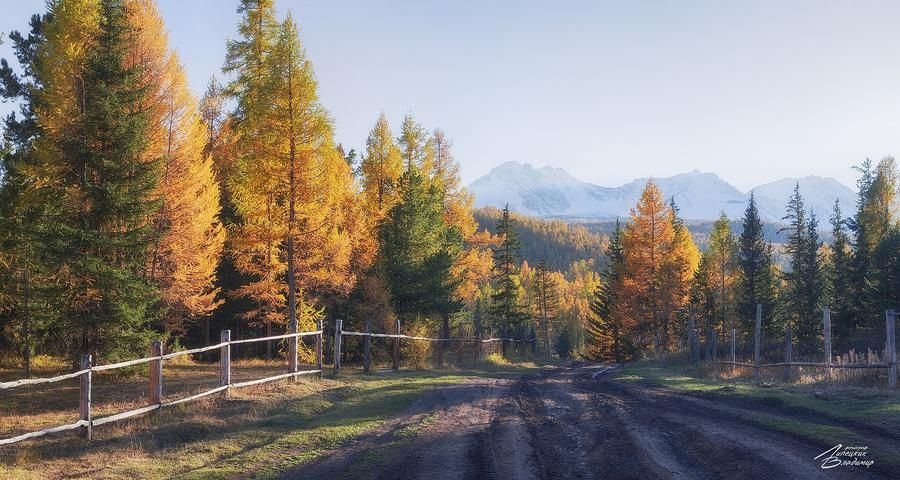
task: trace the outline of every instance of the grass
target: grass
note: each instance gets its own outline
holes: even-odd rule
[[[617,379],[628,382],[642,382],[720,400],[724,403],[740,401],[752,402],[765,407],[774,407],[774,413],[756,412],[745,419],[764,428],[778,431],[823,445],[845,444],[868,445],[872,440],[866,438],[865,431],[900,431],[900,393],[890,390],[821,384],[755,385],[747,379],[733,378],[726,381],[710,378],[705,366],[693,367],[672,364],[659,360],[645,360],[625,365],[619,372]],[[885,462],[900,466],[899,452],[880,450],[877,455]],[[879,445],[872,445],[873,449],[879,450]]]
[[[78,441],[70,431],[0,448],[0,478],[40,479],[67,476],[98,478],[166,478],[195,479],[248,477],[273,478],[286,469],[314,459],[340,444],[380,425],[406,408],[419,396],[431,390],[458,383],[477,376],[501,377],[536,370],[538,366],[514,364],[499,366],[487,363],[489,370],[405,371],[363,375],[359,370],[347,370],[338,378],[304,379],[295,383],[276,383],[234,390],[228,398],[216,397],[165,410],[141,419],[105,425],[95,428],[93,442]],[[61,395],[76,387],[66,386],[42,396],[22,395],[0,400],[0,437],[11,436],[7,430],[25,431],[71,421],[78,403],[58,402]],[[113,414],[140,400],[147,383],[144,378],[120,379],[98,387],[97,392],[116,398],[116,392],[124,398],[103,406]],[[188,392],[209,380],[208,366],[175,366],[165,372],[166,385]],[[266,371],[284,366],[263,364],[243,365],[237,363],[235,370],[249,376],[263,376]],[[412,437],[431,420],[428,416],[400,432],[400,438]],[[142,390],[136,401],[131,399],[134,389]]]

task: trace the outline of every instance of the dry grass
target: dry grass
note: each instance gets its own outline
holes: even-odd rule
[[[55,478],[220,478],[273,477],[285,469],[313,459],[337,445],[372,428],[401,411],[419,395],[438,386],[452,384],[478,375],[505,376],[521,370],[520,366],[512,365],[492,373],[471,370],[433,371],[401,371],[368,376],[350,368],[339,378],[301,378],[297,383],[277,382],[232,390],[228,398],[216,395],[134,419],[95,427],[93,442],[81,441],[70,431],[0,447],[0,478],[50,479]],[[77,420],[77,380],[55,384],[30,386],[0,392],[0,438]],[[127,376],[98,375],[93,397],[96,401],[95,418],[145,405],[149,381],[140,369]],[[171,400],[217,385],[218,365],[166,365],[164,372],[164,397]],[[282,362],[240,361],[233,363],[233,382],[263,377],[286,371]]]

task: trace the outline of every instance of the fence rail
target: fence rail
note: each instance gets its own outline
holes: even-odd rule
[[[234,340],[230,340],[230,330],[222,331],[222,341],[216,344],[162,355],[162,344],[156,340],[151,346],[151,356],[142,358],[104,365],[91,366],[91,355],[82,355],[82,368],[78,371],[53,377],[19,380],[0,383],[0,390],[10,389],[22,386],[52,383],[74,378],[80,378],[80,394],[79,410],[81,418],[76,422],[69,424],[56,426],[0,440],[0,446],[63,431],[81,429],[80,436],[90,440],[92,427],[114,422],[142,415],[168,407],[192,401],[234,388],[250,386],[310,374],[320,374],[322,361],[321,339],[323,331],[320,324],[318,330],[257,338]],[[151,363],[150,380],[150,405],[96,419],[91,419],[91,373],[123,368],[144,363]],[[168,401],[161,401],[162,383],[162,364],[166,360],[182,356],[200,353],[217,349],[221,351],[220,363],[221,367],[219,386],[190,396]],[[289,371],[286,373],[248,381],[232,383],[230,368],[230,345],[277,340],[281,339],[292,340],[291,350],[296,358],[289,359]],[[297,338],[316,335],[316,369],[304,370],[297,370],[296,349]]]
[[[445,344],[448,342],[475,343],[479,345],[475,353],[476,362],[481,348],[480,345],[495,342],[501,342],[504,348],[507,342],[514,343],[530,343],[533,352],[536,346],[534,336],[525,339],[505,338],[496,338],[492,337],[487,339],[473,338],[459,336],[455,338],[448,337],[440,338],[404,335],[400,333],[400,323],[398,319],[396,334],[375,333],[370,331],[371,327],[371,321],[366,323],[367,332],[349,331],[343,330],[342,320],[338,319],[335,323],[334,346],[334,363],[333,370],[335,375],[339,374],[341,367],[341,345],[343,336],[351,336],[364,337],[364,347],[363,371],[368,374],[371,370],[371,338],[384,338],[393,339],[393,370],[399,370],[400,340],[411,340],[426,341]],[[443,365],[443,349],[440,349],[438,359],[438,364]],[[462,352],[460,348],[459,355],[461,360]]]
[[[832,356],[831,313],[829,308],[823,309],[823,349],[825,353],[826,362],[801,362],[792,360],[792,339],[789,327],[786,332],[785,345],[785,361],[773,363],[760,363],[760,338],[762,310],[762,305],[757,305],[754,341],[754,362],[741,362],[737,360],[736,349],[736,330],[732,328],[730,351],[731,360],[714,360],[713,363],[735,367],[744,367],[753,368],[755,380],[759,381],[759,370],[765,368],[785,368],[785,376],[791,376],[791,367],[815,367],[827,369],[827,378],[831,381],[833,369],[888,369],[888,385],[892,388],[896,388],[897,382],[897,366],[896,337],[896,322],[898,315],[897,310],[885,310],[885,360],[880,363],[864,363],[860,364],[834,363]],[[696,362],[699,357],[699,344],[692,317],[689,321],[688,341],[691,361]]]
[[[0,440],[0,446],[11,444],[49,434],[78,429],[81,437],[90,440],[93,427],[144,415],[164,408],[189,402],[221,392],[227,393],[231,388],[239,388],[306,375],[321,374],[323,355],[323,329],[320,321],[317,330],[256,338],[230,340],[230,330],[222,330],[220,342],[212,345],[164,354],[161,342],[155,341],[151,346],[150,356],[106,365],[91,365],[91,355],[83,355],[81,370],[53,377],[16,380],[0,383],[0,391],[22,386],[52,383],[75,378],[80,379],[79,412],[81,417],[77,422],[52,427]],[[92,373],[123,368],[150,362],[149,388],[149,405],[96,419],[91,417]],[[220,350],[220,386],[175,400],[162,401],[162,386],[163,382],[162,367],[166,360],[215,350]],[[288,372],[263,378],[239,382],[231,382],[231,345],[280,340],[289,339]],[[341,335],[364,337],[366,344],[366,361],[364,371],[369,373],[371,363],[369,342],[374,338],[394,339],[394,370],[399,368],[400,340],[440,342],[472,342],[480,345],[494,342],[531,343],[534,349],[535,338],[518,339],[512,338],[434,338],[401,334],[398,320],[396,334],[347,331],[342,331],[342,320],[336,320],[334,355],[335,360],[334,373],[338,374],[340,370]],[[297,369],[297,339],[306,336],[315,336],[316,365],[314,369],[302,370]],[[368,321],[367,330],[372,325]]]

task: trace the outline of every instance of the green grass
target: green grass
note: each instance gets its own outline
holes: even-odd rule
[[[628,363],[619,372],[617,378],[626,382],[641,382],[709,398],[725,400],[745,400],[776,408],[776,413],[755,412],[744,419],[763,427],[779,431],[824,445],[831,445],[836,443],[866,445],[871,443],[864,433],[866,428],[900,431],[900,396],[897,392],[868,388],[819,385],[768,385],[758,386],[746,380],[725,381],[708,378],[703,368],[667,364],[659,359]],[[872,445],[883,462],[900,465],[900,453],[882,450],[879,445]],[[863,429],[860,433],[853,431]]]
[[[503,377],[539,370],[536,365],[488,365],[489,370],[433,371],[404,371],[364,375],[357,371],[348,370],[338,378],[312,379],[292,384],[280,383],[235,390],[229,399],[218,398],[187,405],[141,420],[101,426],[95,429],[95,440],[90,443],[80,441],[65,433],[27,442],[15,449],[0,447],[0,478],[45,478],[64,475],[95,478],[154,478],[207,479],[244,477],[273,478],[285,470],[318,457],[327,451],[382,424],[405,409],[417,398],[430,390],[459,383],[478,376]],[[399,441],[411,439],[433,419],[427,416],[401,430],[398,435]]]

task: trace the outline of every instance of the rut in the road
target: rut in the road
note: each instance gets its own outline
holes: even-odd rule
[[[807,444],[747,421],[759,412],[661,389],[614,379],[613,372],[595,376],[592,368],[560,368],[512,380],[482,379],[439,389],[422,397],[407,412],[367,435],[286,474],[285,478],[447,479],[531,479],[594,478],[635,479],[666,478],[679,479],[876,478],[885,471],[822,470],[813,460],[822,446]]]

